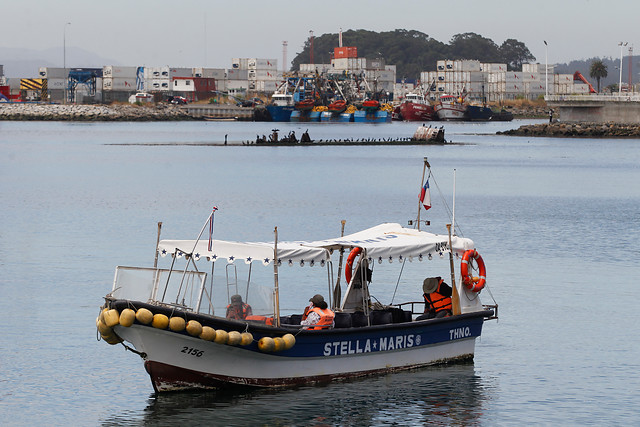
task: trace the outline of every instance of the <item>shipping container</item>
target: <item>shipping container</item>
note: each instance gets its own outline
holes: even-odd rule
[[[40,67],[39,70],[39,78],[56,79],[67,79],[69,74],[69,68],[44,67]]]
[[[176,78],[189,78],[193,77],[193,68],[180,67],[171,67],[169,70],[169,76],[171,79]]]
[[[397,73],[397,66],[395,65],[385,65],[384,68],[387,71],[392,71],[394,74]]]
[[[134,76],[133,78],[117,77],[107,77],[103,78],[102,89],[104,91],[111,91],[115,90],[120,91],[137,91],[136,77]]]
[[[480,66],[482,67],[481,71],[492,73],[499,72],[506,72],[507,70],[507,66],[506,64],[496,63],[484,63]]]
[[[228,80],[227,83],[227,88],[226,90],[234,92],[245,90],[249,89],[249,81],[247,80]]]
[[[192,70],[193,77],[208,78],[212,78],[220,80],[224,79],[226,74],[226,70],[218,68],[209,68],[197,67]]]
[[[4,77],[4,72],[3,65],[0,65],[0,77]]]
[[[521,82],[523,81],[523,77],[522,72],[521,72],[510,71],[505,73],[505,80],[507,83],[514,82]]]
[[[505,88],[506,86],[506,92],[509,93],[524,93],[524,85],[522,82],[518,81],[514,81],[510,82],[507,82]]]
[[[478,60],[461,60],[462,64],[461,71],[466,72],[477,72],[481,71],[480,65],[480,61]]]
[[[265,70],[257,69],[259,70],[249,69],[248,72],[248,80],[282,80],[281,74],[274,70]]]
[[[169,68],[168,66],[162,66],[158,67],[144,67],[143,75],[145,79],[169,79],[170,75]]]
[[[145,90],[150,92],[163,91],[168,91],[172,90],[171,85],[171,80],[167,79],[145,79]]]
[[[485,82],[487,79],[487,74],[484,73],[479,71],[474,71],[476,72],[469,72],[469,81],[472,82]]]
[[[67,89],[68,85],[68,79],[62,78],[48,78],[47,81],[47,88],[50,90],[63,90]]]
[[[232,69],[227,70],[227,80],[240,80],[244,81],[248,80],[248,70],[246,69],[236,69],[232,68]]]
[[[108,66],[103,66],[103,77],[107,78],[111,77],[130,78],[135,78],[137,74],[137,67],[133,67],[127,66],[128,67],[115,66],[112,65]]]
[[[437,74],[437,82],[441,82],[443,83],[447,81],[447,74],[449,74],[445,71],[438,71]]]
[[[334,50],[334,58],[357,58],[358,56],[357,51],[357,47],[335,47]]]
[[[277,61],[278,60],[274,59],[247,58],[247,69],[254,70],[277,70]]]
[[[540,81],[540,76],[538,73],[528,72],[523,72],[522,74],[522,78],[524,82],[536,82]]]
[[[233,58],[232,61],[232,69],[245,70],[249,69],[248,68],[248,58]]]
[[[573,78],[573,74],[554,74],[554,84],[573,84],[574,79]]]

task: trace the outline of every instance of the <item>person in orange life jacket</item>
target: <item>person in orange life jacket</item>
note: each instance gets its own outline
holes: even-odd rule
[[[226,316],[228,319],[243,320],[248,316],[252,316],[252,311],[251,306],[243,302],[240,295],[233,295],[231,298],[231,303],[227,306],[226,311]]]
[[[322,295],[316,294],[309,301],[312,303],[307,307],[306,307],[300,324],[307,327],[304,329],[318,330],[333,327],[335,314],[332,310],[330,310]]]
[[[423,295],[425,302],[425,310],[423,315],[419,316],[416,320],[421,320],[435,318],[447,317],[452,315],[452,302],[451,298],[452,294],[452,289],[449,285],[445,283],[441,277],[435,277],[431,278],[426,278],[423,283]]]

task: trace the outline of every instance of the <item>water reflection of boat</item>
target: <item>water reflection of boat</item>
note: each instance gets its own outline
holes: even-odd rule
[[[210,423],[211,419],[222,425],[236,425],[239,419],[248,425],[315,425],[322,416],[322,425],[364,425],[399,424],[425,425],[434,424],[435,419],[439,425],[477,425],[486,414],[485,403],[492,398],[492,384],[477,374],[472,363],[449,366],[433,366],[407,372],[396,373],[391,376],[381,376],[342,381],[322,387],[323,405],[317,406],[318,388],[310,386],[301,386],[294,389],[278,390],[257,390],[243,389],[164,394],[151,397],[146,407],[140,410],[144,425],[175,424],[192,424],[201,420],[203,424]],[[112,414],[106,418],[106,424],[115,425],[130,424],[132,414]],[[349,396],[349,405],[344,405],[344,396]],[[411,421],[407,418],[410,411]]]
[[[276,229],[274,243],[210,240],[161,240],[157,247],[158,254],[171,256],[170,268],[117,267],[112,292],[105,297],[106,305],[97,322],[100,333],[110,345],[125,341],[134,346],[127,348],[141,355],[155,391],[242,386],[277,387],[315,383],[409,369],[434,364],[473,359],[475,339],[480,336],[484,320],[493,316],[493,311],[480,303],[479,293],[486,283],[484,265],[474,248],[473,240],[453,235],[439,235],[390,223],[386,223],[348,235],[316,241],[278,242]],[[424,301],[395,304],[389,294],[389,305],[382,305],[370,292],[374,267],[383,283],[391,268],[402,275],[410,267],[424,267],[420,261],[443,261],[444,266],[453,269],[454,257],[461,259],[460,276],[453,283],[452,316],[417,320],[416,315],[421,314]],[[320,276],[329,282],[328,304],[336,311],[334,327],[311,330],[300,326],[301,314],[281,314],[278,271],[281,266],[319,266]],[[233,320],[213,314],[223,312],[231,294],[242,294],[245,302],[253,304],[253,316],[244,320]],[[222,263],[228,272],[222,296],[202,268],[195,268],[197,261],[212,269]],[[254,263],[273,268],[273,287],[249,285]],[[297,282],[296,289],[303,285],[305,295],[300,304],[323,288],[321,279],[318,285]],[[237,270],[240,264],[248,267],[247,286],[239,290]],[[415,273],[421,282],[410,285],[419,296],[422,289],[422,279],[427,273]],[[339,283],[343,268],[346,284],[344,297]],[[213,224],[213,212],[202,230]],[[332,254],[337,258],[337,271],[333,270]],[[472,266],[480,267],[474,278]],[[343,267],[344,252],[350,254]]]

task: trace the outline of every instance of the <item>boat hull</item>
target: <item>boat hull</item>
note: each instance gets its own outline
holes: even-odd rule
[[[377,374],[473,358],[476,337],[480,336],[484,319],[490,312],[483,311],[445,318],[361,327],[339,328],[323,331],[294,331],[296,342],[290,349],[277,352],[265,352],[258,349],[257,341],[264,336],[277,337],[293,331],[286,329],[231,321],[202,315],[200,321],[216,329],[247,331],[253,334],[253,342],[245,347],[207,341],[187,334],[136,323],[129,327],[118,325],[113,328],[119,337],[130,343],[144,356],[146,369],[157,392],[191,389],[243,386],[262,387],[281,387]]]
[[[399,112],[401,116],[403,121],[431,121],[436,119],[437,117],[434,110],[432,106],[429,105],[411,102],[403,102],[399,107]]]
[[[294,110],[294,106],[285,106],[271,105],[267,105],[266,108],[270,115],[271,121],[276,122],[289,122],[291,114]]]
[[[359,110],[353,113],[353,122],[370,123],[387,123],[391,122],[392,117],[391,113],[383,110],[371,111]]]
[[[465,120],[465,109],[460,107],[454,106],[443,105],[441,106],[436,106],[436,111],[438,119],[443,121],[454,120]]]

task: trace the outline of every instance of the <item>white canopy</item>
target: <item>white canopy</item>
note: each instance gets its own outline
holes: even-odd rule
[[[330,259],[330,252],[336,249],[360,247],[364,249],[368,258],[380,262],[386,260],[390,262],[416,258],[421,261],[424,257],[431,259],[434,255],[442,256],[449,251],[448,236],[434,234],[406,228],[394,223],[385,223],[347,236],[312,242],[278,242],[279,264],[324,265]],[[248,264],[254,261],[261,261],[266,265],[270,264],[274,257],[274,243],[240,242],[213,240],[211,252],[208,248],[208,240],[197,241],[191,240],[161,240],[158,246],[158,250],[162,256],[173,253],[179,257],[192,252],[195,259],[205,258],[214,262],[220,259],[226,259],[229,264],[241,259]],[[453,253],[460,255],[466,250],[475,248],[471,239],[452,236]]]
[[[322,247],[333,250],[345,247],[360,247],[364,249],[369,259],[378,261],[387,260],[391,262],[395,260],[411,259],[415,258],[422,260],[424,256],[430,259],[435,255],[441,256],[449,252],[448,235],[441,235],[405,228],[395,223],[385,223],[380,225],[352,234],[343,237],[309,243],[309,246]],[[470,239],[456,236],[452,236],[452,243],[454,254],[461,255],[467,250],[474,248],[474,242]]]
[[[265,265],[271,264],[274,257],[274,243],[246,242],[235,242],[219,240],[212,240],[212,251],[208,251],[208,240],[194,241],[196,240],[161,240],[158,246],[158,250],[163,257],[169,254],[175,254],[180,257],[192,252],[195,259],[206,258],[214,263],[219,259],[226,259],[229,264],[241,260],[248,264],[254,261],[260,261]],[[324,266],[330,255],[325,248],[304,246],[299,242],[278,242],[278,257],[281,263],[287,263],[291,265],[298,263],[302,266],[306,264],[313,266],[317,264]]]

